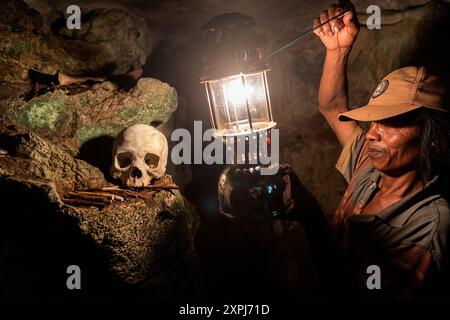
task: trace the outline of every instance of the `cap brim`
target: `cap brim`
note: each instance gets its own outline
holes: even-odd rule
[[[397,116],[408,112],[422,107],[421,105],[407,104],[397,104],[389,106],[385,105],[368,105],[346,112],[339,115],[338,119],[341,121],[348,121],[352,120],[363,121],[377,121]]]

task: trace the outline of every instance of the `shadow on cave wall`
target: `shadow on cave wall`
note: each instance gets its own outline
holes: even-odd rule
[[[414,52],[411,55],[403,57],[404,62],[401,66],[416,65],[422,65],[435,72],[450,75],[450,69],[450,43],[449,39],[450,35],[450,3],[437,0],[433,7],[432,14],[427,16],[419,22],[415,30],[417,37],[418,46]]]
[[[268,257],[263,255],[250,245],[248,232],[253,227],[234,225],[220,217],[218,210],[217,191],[217,179],[224,166],[191,165],[192,179],[184,191],[186,195],[197,207],[202,220],[202,226],[197,237],[197,246],[204,270],[207,285],[211,291],[220,296],[227,297],[245,296],[251,294],[257,296],[278,296],[281,291],[294,298],[295,293],[310,294],[318,283],[297,284],[295,289],[280,291],[280,284],[271,283],[270,270],[266,269]],[[144,74],[154,77],[171,84],[177,89],[180,97],[180,105],[177,114],[178,122],[175,127],[187,128],[193,136],[193,120],[200,120],[209,127],[210,123],[204,90],[199,82],[202,71],[202,55],[209,47],[200,33],[196,38],[182,46],[168,52],[164,50],[164,43],[152,53],[148,60]],[[450,73],[450,44],[448,40],[450,33],[450,3],[441,3],[443,10],[436,16],[429,16],[420,23],[416,30],[419,46],[415,52],[402,56],[401,66],[414,65],[425,65],[428,69],[446,73]],[[300,211],[312,213],[318,217],[322,216],[321,209],[313,195],[299,182],[300,186],[298,190],[302,198]],[[327,273],[326,267],[331,270],[329,266],[333,264],[333,255],[330,251],[329,256],[316,259],[321,265],[316,268],[321,275],[322,282],[334,283]],[[310,233],[310,230],[303,230],[311,242],[318,241],[318,246],[311,247],[313,257],[325,247],[331,247],[318,239],[310,239],[321,232]],[[293,254],[308,256],[309,252],[297,252]],[[302,235],[297,241],[307,241]],[[298,272],[312,272],[305,269]]]
[[[0,281],[0,298],[16,299],[21,298],[89,298],[126,296],[132,293],[132,289],[124,286],[122,282],[113,276],[105,262],[108,261],[106,255],[96,247],[92,240],[82,236],[76,222],[68,216],[58,215],[50,203],[46,201],[47,197],[42,190],[14,182],[2,181],[0,191],[2,202],[2,222],[0,226],[0,267],[2,271]],[[67,290],[66,281],[69,276],[66,272],[67,268],[75,263],[81,270],[81,290]]]
[[[197,207],[202,223],[196,239],[196,247],[201,261],[206,289],[215,297],[224,298],[251,297],[270,298],[294,298],[318,293],[318,285],[315,272],[311,266],[304,232],[301,227],[280,240],[273,236],[271,222],[242,223],[229,221],[220,215],[218,207],[217,180],[225,165],[214,165],[196,164],[189,167],[192,172],[192,179],[183,192]],[[169,83],[177,89],[180,99],[175,128],[187,128],[193,137],[193,120],[201,120],[205,130],[211,127],[207,102],[203,86],[199,83],[202,72],[202,57],[211,47],[204,35],[200,34],[188,43],[170,52],[157,48],[149,58],[144,74]],[[323,216],[317,201],[305,187],[300,184],[301,210],[316,216]],[[281,224],[291,224],[285,221]]]
[[[114,180],[110,174],[110,169],[112,162],[112,151],[114,142],[114,138],[107,136],[101,136],[94,139],[92,139],[84,143],[80,148],[79,155],[78,153],[77,158],[83,160],[92,165],[100,169],[100,171],[104,174],[105,180],[110,182],[114,182]]]
[[[218,214],[217,181],[223,165],[191,165],[192,179],[183,192],[197,207],[202,220],[202,225],[196,240],[197,249],[201,259],[207,288],[216,297],[228,298],[232,297],[293,298],[317,293],[316,283],[333,279],[333,271],[321,281],[315,281],[315,272],[327,275],[327,271],[333,270],[333,254],[314,256],[331,246],[326,239],[313,239],[325,233],[326,221],[322,220],[321,210],[314,196],[300,182],[297,191],[299,213],[306,213],[318,218],[312,230],[300,229],[285,243],[274,241],[269,249],[257,245],[267,240],[263,233],[258,234],[258,230],[266,230],[268,226],[244,225],[229,222]],[[108,278],[107,267],[96,263],[98,256],[91,243],[81,237],[71,226],[73,222],[58,218],[37,216],[35,212],[55,212],[40,200],[30,197],[31,193],[14,185],[8,185],[0,194],[7,199],[17,199],[2,209],[7,219],[2,223],[1,244],[8,243],[8,251],[2,250],[1,268],[8,271],[4,276],[1,295],[35,295],[40,293],[40,287],[49,292],[63,292],[70,295],[66,288],[55,287],[65,283],[67,276],[63,271],[73,260],[82,262],[90,267],[81,266],[83,270],[94,270],[86,274],[88,283],[95,278],[96,287],[88,288],[88,292],[108,295],[116,289],[127,292],[124,288],[116,287],[113,279]],[[175,127],[187,128],[193,136],[193,120],[201,120],[205,129],[210,126],[206,97],[199,81],[202,70],[202,55],[209,47],[200,34],[188,43],[169,52],[164,49],[164,42],[149,56],[144,74],[169,83],[177,89],[180,97],[180,104]],[[448,40],[450,33],[450,3],[439,2],[443,9],[436,16],[425,19],[416,29],[419,46],[415,52],[402,57],[402,66],[417,64],[442,72],[450,72],[450,44]],[[99,168],[108,178],[111,161],[112,138],[101,137],[83,144],[78,157]],[[287,273],[277,275],[274,262],[279,261],[287,267],[290,262],[286,257],[297,259],[299,270],[277,268]],[[14,292],[12,280],[22,279],[24,283],[17,288],[36,288],[34,292]],[[301,261],[309,258],[308,240],[311,245],[311,253],[319,264],[312,269]],[[26,275],[29,270],[22,270],[16,266],[28,266],[35,269],[32,276]],[[295,275],[300,273],[311,281],[302,283]],[[11,256],[21,262],[16,265],[8,265]],[[65,234],[54,234],[60,230],[72,230]],[[16,256],[16,252],[25,252],[24,256]],[[21,220],[30,221],[25,227]],[[36,239],[30,247],[29,239]],[[110,74],[107,69],[100,71]]]

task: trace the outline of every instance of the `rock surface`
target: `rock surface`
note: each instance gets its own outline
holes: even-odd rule
[[[63,145],[76,154],[78,149],[85,143],[93,139],[105,136],[114,138],[120,130],[132,124],[139,123],[149,124],[153,122],[166,123],[177,107],[177,93],[173,87],[156,79],[150,78],[140,78],[135,87],[128,91],[119,91],[116,85],[109,82],[104,82],[82,88],[81,92],[71,92],[71,87],[62,87],[24,102],[20,107],[14,105],[10,108],[6,107],[3,116],[3,125],[16,124],[34,131],[56,143]]]
[[[30,8],[23,2],[19,1],[6,1],[2,3],[2,9],[0,15],[0,61],[2,65],[0,72],[0,79],[12,82],[30,82],[28,74],[30,69],[49,74],[55,74],[64,58],[70,59],[70,58],[52,37],[47,29],[42,25],[42,17],[37,11]]]
[[[109,105],[116,106],[121,98],[135,104],[136,96],[112,89],[111,82],[104,82],[92,88],[92,84],[53,89],[52,80],[59,69],[73,75],[84,73],[91,75],[98,71],[108,74],[133,68],[142,62],[142,54],[147,48],[132,27],[128,31],[109,26],[117,35],[118,39],[136,39],[136,46],[127,51],[126,46],[117,45],[117,51],[98,54],[107,63],[103,64],[94,58],[79,65],[79,56],[89,56],[89,52],[74,48],[83,40],[87,47],[99,49],[111,48],[110,44],[98,44],[95,39],[82,39],[81,34],[107,39],[116,44],[114,37],[108,37],[102,28],[81,33],[68,33],[59,28],[56,35],[49,31],[52,23],[73,3],[69,0],[47,1],[27,0],[28,4],[42,13],[43,17],[23,5],[12,7],[7,3],[0,14],[0,61],[4,67],[0,70],[0,113],[12,122],[17,121],[67,150],[67,155],[80,154],[79,159],[88,159],[85,155],[89,147],[94,157],[88,162],[101,169],[102,163],[97,163],[102,153],[109,157],[110,145],[100,138],[105,134],[112,136],[115,129],[107,119]],[[124,21],[130,21],[128,14],[144,18],[166,36],[148,60],[144,73],[174,86],[179,94],[180,104],[175,118],[167,122],[176,127],[190,128],[194,120],[202,120],[205,128],[209,122],[203,89],[198,83],[201,67],[201,57],[208,45],[200,30],[213,17],[236,11],[252,18],[257,22],[253,32],[264,52],[268,52],[310,28],[312,20],[329,5],[330,1],[220,0],[183,0],[143,2],[139,0],[100,1],[78,0],[84,16],[90,10],[105,7],[121,10]],[[342,148],[317,109],[317,94],[325,50],[317,38],[311,37],[269,59],[272,70],[269,75],[273,114],[280,130],[281,161],[289,163],[305,187],[304,194],[310,191],[327,215],[332,215],[346,187],[344,180],[333,167]],[[450,65],[449,54],[450,10],[448,1],[404,0],[371,2],[364,0],[356,0],[355,5],[362,24],[362,29],[349,61],[349,88],[351,108],[365,104],[379,80],[386,74],[399,67],[411,64],[424,64],[448,70]],[[235,293],[236,288],[252,289],[245,285],[246,274],[252,275],[251,266],[266,265],[281,251],[285,253],[278,259],[286,262],[273,267],[282,273],[292,275],[292,281],[274,277],[287,285],[296,282],[292,290],[308,296],[304,281],[310,274],[304,235],[296,225],[286,234],[292,236],[293,245],[288,241],[264,257],[265,246],[253,261],[242,267],[237,262],[241,256],[247,257],[258,244],[258,239],[235,255],[231,246],[237,246],[245,239],[246,231],[235,226],[223,229],[221,224],[209,224],[204,224],[203,235],[198,241],[203,251],[203,260],[211,285],[219,288],[235,275],[240,275],[242,281],[229,282],[229,290],[220,293],[227,297]],[[194,180],[186,189],[196,202],[205,220],[217,218],[216,193],[214,188],[221,169],[213,166],[192,166]],[[370,30],[366,28],[367,6],[377,3],[382,10],[381,30]],[[51,88],[46,91],[36,86],[30,77],[30,70],[38,73]],[[122,263],[126,258],[117,252],[117,271],[132,265],[142,271],[148,268],[138,263]],[[96,20],[90,20],[89,25],[96,27],[96,21],[108,21],[108,15],[117,11],[103,10],[98,12]],[[256,275],[253,280],[255,290],[263,294],[270,290]],[[86,231],[95,226],[102,229],[103,225],[85,213]],[[264,226],[259,230],[253,230],[255,239],[263,238],[270,226]],[[30,168],[32,160],[23,159],[14,170]],[[69,179],[70,183],[85,185],[91,180],[77,180],[76,176]],[[129,275],[130,282],[140,281],[139,272]],[[229,264],[235,269],[231,277],[220,277],[225,272],[229,272]],[[300,271],[284,272],[285,268],[300,266]],[[24,12],[17,21],[11,18],[14,12]],[[58,99],[68,103],[63,108],[58,109]],[[100,105],[99,109],[89,103],[90,97]],[[42,188],[34,186],[32,190],[41,190],[36,198],[41,200]],[[48,169],[44,174],[54,180],[53,172]],[[29,229],[37,238],[42,237],[42,228],[37,233]],[[51,117],[41,117],[43,110],[48,110]],[[69,167],[73,170],[78,164],[71,159]],[[107,217],[112,221],[119,211],[115,211]],[[40,98],[45,100],[45,107],[39,109]],[[23,212],[29,212],[29,219],[35,218],[26,206]],[[129,53],[135,57],[130,59],[120,56]],[[52,135],[65,134],[61,141]],[[150,47],[154,44],[153,37],[147,41]],[[6,229],[4,240],[12,232]],[[111,63],[112,59],[118,61],[116,68]],[[298,264],[292,263],[289,259],[298,259]],[[14,220],[10,225],[23,225]],[[143,25],[137,18],[138,29]],[[113,239],[122,239],[114,233]],[[184,177],[184,172],[174,178]],[[73,234],[80,234],[79,227]],[[99,175],[93,170],[93,178]],[[237,258],[230,262],[229,256]],[[81,141],[86,141],[78,150]],[[124,208],[125,215],[131,214]]]
[[[25,132],[23,133],[3,135],[2,140],[2,145],[8,150],[8,155],[1,157],[0,175],[4,177],[27,176],[48,180],[53,182],[56,188],[61,192],[77,189],[84,189],[97,188],[106,184],[104,177],[98,168],[92,166],[82,160],[74,159],[69,153],[58,146],[49,142],[32,132]]]
[[[50,30],[50,26],[43,25],[43,20],[41,15],[22,1],[9,0],[2,2],[2,10],[0,14],[0,62],[2,66],[0,73],[0,80],[12,82],[25,83],[31,82],[30,70],[47,75],[55,75],[59,72],[75,76],[88,75],[112,75],[123,74],[141,68],[152,50],[155,40],[145,20],[131,15],[126,12],[118,10],[95,10],[84,15],[82,28],[78,30],[65,32],[65,19],[61,20],[64,24],[64,29],[56,30],[54,35]]]
[[[122,74],[139,69],[144,65],[156,42],[155,36],[150,30],[145,19],[118,9],[95,9],[83,14],[81,30],[67,30],[65,18],[55,21],[54,25],[60,24],[58,29],[54,30],[55,35],[62,47],[79,63],[75,65],[65,65],[62,71],[74,75],[92,74],[97,75]]]
[[[194,246],[194,236],[198,228],[199,220],[194,208],[185,200],[178,190],[135,190],[131,196],[127,194],[124,199],[101,208],[90,206],[72,206],[64,203],[64,198],[68,191],[96,188],[110,185],[104,179],[98,169],[81,160],[74,159],[65,151],[33,133],[2,136],[2,145],[8,145],[8,154],[0,156],[0,187],[3,197],[2,228],[9,226],[16,230],[19,226],[30,229],[29,223],[35,221],[32,233],[22,234],[19,242],[18,235],[7,231],[2,238],[2,274],[6,274],[19,265],[13,254],[23,241],[43,241],[41,236],[37,236],[43,229],[48,234],[43,237],[52,237],[52,247],[59,246],[70,248],[81,238],[84,246],[76,250],[86,250],[86,256],[72,263],[81,264],[87,259],[105,266],[104,274],[96,275],[107,278],[105,292],[114,288],[112,279],[116,279],[117,283],[131,288],[136,287],[145,288],[139,294],[164,298],[191,294],[200,288],[199,283],[200,270]],[[2,281],[2,294],[11,293],[17,285],[17,277]],[[62,262],[56,255],[48,261],[44,260],[44,264],[53,263],[59,266]],[[40,291],[33,281],[27,287],[33,295]],[[32,268],[20,276],[36,277],[42,281]],[[48,287],[50,295],[56,294],[65,282],[61,282],[58,288]],[[50,253],[48,248],[40,248],[43,257]],[[36,213],[41,203],[45,203],[46,210]],[[86,283],[87,287],[95,287],[95,279]],[[19,253],[24,254],[30,249],[24,246]],[[64,233],[73,234],[70,238],[63,237]],[[68,221],[61,228],[59,221]],[[77,260],[77,254],[73,252],[72,259]],[[96,268],[85,270],[90,272],[95,273]],[[51,225],[44,226],[49,220]],[[27,221],[26,225],[18,222]]]
[[[200,287],[200,269],[194,245],[194,237],[200,223],[195,208],[176,190],[136,190],[121,201],[101,207],[69,202],[68,193],[77,190],[90,190],[113,185],[106,181],[113,140],[119,131],[135,122],[166,126],[177,107],[178,99],[176,90],[168,84],[149,77],[143,77],[124,87],[120,74],[142,67],[153,45],[146,22],[119,10],[95,10],[85,17],[86,27],[79,32],[51,34],[38,13],[19,1],[6,1],[0,16],[0,61],[5,67],[0,72],[0,112],[1,124],[0,187],[3,206],[0,243],[1,296],[64,296],[69,294],[65,285],[65,269],[72,264],[79,265],[83,273],[83,285],[88,289],[80,296],[140,296],[164,298],[196,294]],[[57,86],[58,71],[70,75],[111,75],[109,81],[101,80]],[[32,261],[42,261],[38,266]]]
[[[124,10],[152,21],[166,37],[159,47],[160,60],[156,54],[149,62],[147,69],[158,74],[158,78],[174,84],[184,101],[186,114],[182,116],[186,123],[179,123],[183,127],[189,127],[192,120],[201,119],[208,123],[209,118],[196,109],[206,110],[204,94],[197,85],[199,69],[196,65],[207,46],[202,42],[200,29],[213,17],[232,12],[237,12],[253,18],[256,24],[254,30],[263,51],[268,52],[294,38],[311,27],[312,21],[322,9],[328,8],[329,1],[285,1],[281,4],[277,1],[269,0],[259,1],[217,0],[157,1],[144,5],[139,1],[106,1],[102,4]],[[269,73],[274,118],[280,130],[282,161],[290,163],[301,180],[317,199],[327,214],[332,215],[345,189],[345,183],[333,166],[341,148],[337,140],[317,110],[317,94],[324,55],[323,45],[313,36],[268,59],[273,72]],[[369,1],[354,0],[362,28],[349,62],[349,80],[350,108],[365,104],[379,80],[386,74],[398,67],[418,63],[434,64],[443,69],[450,69],[447,57],[450,52],[448,40],[450,10],[448,1],[439,2],[424,0]],[[56,12],[63,11],[71,3],[67,0],[61,0],[57,2],[28,0],[29,4],[49,17]],[[382,29],[370,30],[366,28],[367,7],[373,4],[380,5]],[[79,5],[87,10],[95,8],[99,4],[81,0]]]

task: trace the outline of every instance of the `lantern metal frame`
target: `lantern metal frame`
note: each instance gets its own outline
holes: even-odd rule
[[[266,67],[261,69],[249,72],[230,75],[223,77],[217,77],[201,81],[205,87],[209,108],[210,118],[217,136],[231,136],[248,135],[273,128],[277,124],[273,120],[268,82],[267,72],[271,69]],[[267,113],[268,119],[261,124],[253,118],[250,106],[249,96],[245,94],[245,104],[247,119],[237,119],[236,112],[236,107],[232,108],[226,100],[224,102],[224,106],[227,116],[227,123],[231,126],[227,128],[222,127],[217,118],[217,104],[214,97],[214,90],[211,86],[212,82],[223,81],[240,77],[242,87],[247,91],[246,77],[253,76],[261,74],[263,88],[258,88],[264,91],[265,100],[265,106]],[[235,119],[233,120],[231,115],[235,113]],[[226,99],[226,94],[223,95]]]
[[[228,58],[233,58],[230,60],[226,59],[217,62],[222,65],[217,69],[223,71],[223,65],[231,61],[233,62],[225,75],[221,77],[215,76],[208,78],[203,78],[200,82],[204,84],[206,90],[210,114],[211,123],[213,124],[216,136],[233,136],[248,135],[273,128],[276,124],[273,120],[271,107],[269,90],[267,78],[267,72],[271,70],[262,61],[291,46],[298,41],[305,38],[313,33],[317,29],[328,23],[332,20],[340,18],[349,13],[350,9],[347,8],[341,13],[325,21],[278,48],[263,56],[259,48],[245,49],[234,50]],[[223,81],[227,79],[240,77],[242,86],[244,90],[247,119],[243,119],[242,123],[248,124],[249,128],[240,128],[235,106],[234,110],[236,118],[233,122],[230,115],[230,108],[225,98],[224,102],[228,119],[228,124],[232,124],[235,128],[222,128],[217,118],[217,114],[214,109],[216,104],[211,83],[215,81]],[[266,126],[257,127],[255,122],[252,118],[252,113],[250,109],[249,95],[246,84],[246,76],[262,73],[264,88],[268,120],[263,122]],[[260,65],[259,69],[252,69],[256,65]],[[223,97],[226,98],[226,93],[223,93]]]

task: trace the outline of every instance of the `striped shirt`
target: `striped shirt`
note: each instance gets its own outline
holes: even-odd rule
[[[376,297],[412,298],[424,295],[434,294],[448,289],[448,247],[450,223],[450,212],[448,204],[443,196],[442,187],[438,175],[429,181],[424,188],[408,195],[375,215],[361,214],[364,208],[376,192],[381,173],[372,166],[367,154],[367,145],[364,132],[359,126],[344,147],[336,166],[349,184],[332,222],[334,236],[339,248],[349,263],[348,267],[357,278],[356,280],[363,296]],[[372,265],[380,267],[381,290],[368,290],[367,280],[370,275],[367,268]]]

